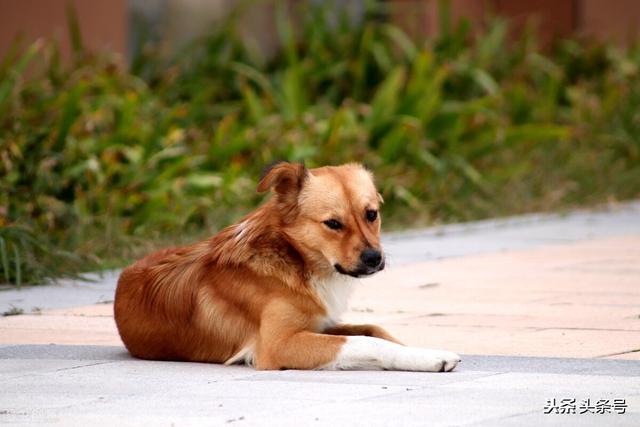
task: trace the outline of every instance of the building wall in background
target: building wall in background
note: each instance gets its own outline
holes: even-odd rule
[[[450,0],[451,16],[454,22],[465,17],[478,29],[484,18],[493,12],[510,20],[515,34],[521,31],[530,22],[535,22],[538,30],[538,38],[543,45],[547,45],[557,36],[568,36],[575,33],[625,45],[640,35],[640,1],[636,0],[462,0]],[[394,16],[394,21],[415,37],[429,37],[439,32],[438,11],[440,0],[388,0]]]
[[[0,0],[0,56],[4,54],[18,34],[28,43],[40,37],[57,37],[61,42],[63,55],[68,56],[71,51],[66,14],[66,4],[73,4],[77,13],[85,46],[94,49],[109,49],[126,57],[141,40],[140,20],[131,18],[143,16],[156,34],[152,39],[161,42],[167,53],[175,52],[190,40],[206,32],[226,15],[236,2],[232,0]],[[454,21],[463,17],[469,19],[475,29],[480,28],[485,17],[492,12],[511,19],[515,32],[520,31],[529,20],[534,19],[538,22],[539,38],[544,46],[556,36],[566,36],[575,32],[624,45],[640,34],[640,0],[451,0],[451,15]],[[386,0],[392,14],[392,20],[416,37],[428,37],[439,32],[438,14],[439,0]],[[242,26],[243,36],[269,57],[277,48],[277,37],[273,23],[273,5],[263,1],[248,13]],[[343,0],[340,4],[360,5],[363,0]],[[274,0],[293,5],[296,0]]]
[[[75,8],[78,18],[84,44],[90,48],[106,48],[121,54],[126,53],[127,39],[127,0],[94,1],[80,0],[0,0],[0,55],[7,51],[17,36],[21,36],[27,43],[32,42],[41,37],[55,37],[60,40],[62,54],[66,57],[70,54],[71,50],[66,12],[67,5],[71,4]]]
[[[624,45],[637,38],[640,34],[640,1],[636,0],[615,0],[611,1],[603,0],[581,0],[578,9],[578,29],[582,32],[602,40],[610,40]]]

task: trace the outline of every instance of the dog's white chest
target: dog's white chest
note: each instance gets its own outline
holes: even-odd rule
[[[326,310],[327,314],[322,320],[321,328],[324,329],[338,323],[342,314],[348,309],[348,301],[357,283],[357,279],[351,278],[347,276],[335,274],[329,278],[320,280],[315,279],[311,282],[315,289]]]

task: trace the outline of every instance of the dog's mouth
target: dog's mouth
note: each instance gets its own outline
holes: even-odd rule
[[[355,278],[359,278],[369,276],[374,274],[384,269],[385,265],[384,259],[379,265],[375,267],[371,267],[364,265],[360,265],[357,269],[350,271],[345,269],[338,263],[334,264],[334,267],[337,272],[341,274],[350,276]]]

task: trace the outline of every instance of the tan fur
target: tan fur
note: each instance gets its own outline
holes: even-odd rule
[[[258,209],[209,239],[186,247],[166,249],[150,255],[126,268],[119,279],[114,306],[116,321],[120,335],[128,350],[135,356],[147,359],[200,361],[221,363],[242,360],[250,354],[257,369],[276,369],[287,368],[310,369],[322,367],[332,362],[349,335],[367,335],[398,342],[381,328],[370,325],[326,325],[327,309],[312,283],[336,275],[334,264],[338,263],[347,270],[356,270],[362,250],[367,247],[379,249],[380,218],[373,222],[365,220],[366,209],[378,209],[381,199],[374,186],[371,174],[359,165],[353,164],[307,170],[302,165],[283,163],[271,169],[258,185],[258,191],[274,190],[274,196]],[[339,233],[330,229],[322,222],[337,217],[345,226]]]

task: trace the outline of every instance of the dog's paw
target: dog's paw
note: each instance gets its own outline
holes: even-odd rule
[[[445,372],[449,372],[453,370],[458,364],[461,360],[461,357],[457,354],[452,352],[446,351],[437,351],[441,354],[438,357],[442,358],[443,364],[441,371]]]
[[[454,353],[446,351],[425,349],[419,348],[405,347],[403,351],[396,355],[393,362],[393,369],[410,371],[433,372],[448,372],[453,370],[461,360],[460,356]]]

